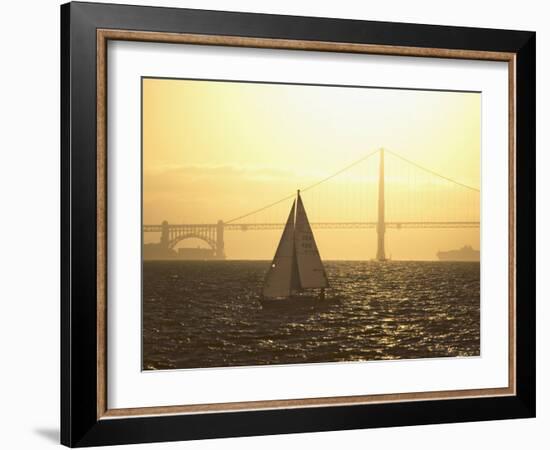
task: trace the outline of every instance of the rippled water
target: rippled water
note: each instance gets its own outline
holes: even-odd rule
[[[162,369],[346,361],[464,356],[479,356],[480,338],[479,263],[425,262],[326,262],[326,268],[331,287],[326,296],[338,295],[342,302],[322,309],[296,310],[263,310],[257,300],[269,261],[160,261],[143,263],[143,369]]]

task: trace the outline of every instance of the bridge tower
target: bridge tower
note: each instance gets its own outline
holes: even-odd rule
[[[161,234],[160,243],[163,248],[168,249],[169,247],[169,225],[167,221],[166,220],[162,222],[161,227]]]
[[[384,196],[385,192],[384,180],[385,182],[384,171],[384,148],[380,149],[379,174],[378,201],[378,205],[377,242],[377,252],[376,259],[379,261],[386,261],[385,250],[385,200]]]
[[[218,220],[216,228],[216,257],[219,259],[225,259],[224,244],[224,223],[222,220]]]

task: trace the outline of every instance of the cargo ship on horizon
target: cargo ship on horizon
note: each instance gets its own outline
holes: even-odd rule
[[[440,261],[480,261],[480,251],[473,249],[470,245],[465,245],[460,249],[445,251],[440,251],[436,254]]]

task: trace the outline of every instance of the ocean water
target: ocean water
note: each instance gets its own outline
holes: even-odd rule
[[[468,356],[478,356],[480,351],[480,268],[478,262],[385,262],[329,261],[324,264],[331,286],[326,296],[338,296],[342,302],[318,309],[294,310],[263,310],[257,300],[269,261],[145,261],[143,267],[143,370],[218,367],[254,365]]]

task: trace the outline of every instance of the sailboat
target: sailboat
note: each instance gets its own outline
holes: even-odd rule
[[[325,296],[325,289],[329,287],[329,283],[300,194],[298,190],[274,257],[265,278],[260,301],[264,308],[280,306],[290,307],[297,306],[311,306],[328,302]]]

